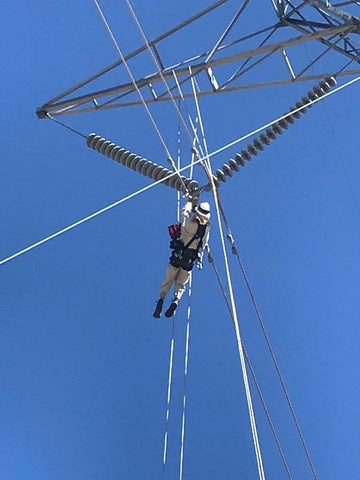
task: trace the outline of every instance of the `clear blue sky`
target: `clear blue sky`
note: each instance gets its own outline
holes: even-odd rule
[[[169,255],[167,226],[176,220],[176,191],[160,185],[0,267],[0,480],[161,479],[170,342],[173,322],[165,317],[155,321],[152,314]],[[359,480],[359,346],[360,184],[358,120],[359,82],[318,103],[260,155],[220,187],[221,198],[319,479]],[[0,260],[149,184],[150,180],[88,149],[83,139],[48,120],[36,119],[36,107],[119,58],[92,1],[6,1],[2,4],[1,67],[1,227]],[[194,271],[187,397],[184,479],[256,479],[257,473],[234,329],[210,265],[205,261],[203,271]],[[309,82],[202,98],[201,109],[210,152],[279,117],[317,82]],[[305,480],[312,477],[237,264],[230,258],[241,331],[294,479]],[[64,117],[65,122],[86,135],[94,131],[153,161],[166,165],[166,155],[142,106]],[[166,479],[178,478],[183,385],[187,296],[183,298],[175,322],[175,351]],[[160,47],[160,53],[168,64],[212,47],[239,5],[231,0],[199,27]],[[190,2],[137,0],[132,3],[148,38],[153,38],[211,3],[207,1]],[[143,43],[124,1],[101,1],[121,48],[126,54]],[[251,382],[266,478],[279,480],[287,478],[255,390]],[[150,108],[172,153],[176,157],[178,121],[172,105],[163,103]],[[270,1],[254,1],[235,35],[251,32],[276,20]],[[211,247],[222,274],[224,270],[217,221],[213,213]],[[247,78],[251,83],[272,77],[280,64],[273,60]],[[212,158],[215,170],[248,144],[248,140]],[[141,61],[129,64],[137,77],[155,71],[146,53]],[[182,131],[181,148],[183,165],[190,163],[190,144]],[[301,46],[294,55],[294,68],[310,55],[311,47]],[[109,84],[129,81],[125,70],[114,73]],[[193,175],[204,183],[204,173],[197,166]],[[194,117],[194,103],[189,99],[186,106]],[[202,196],[216,211],[209,193]],[[323,64],[331,70],[331,56]]]

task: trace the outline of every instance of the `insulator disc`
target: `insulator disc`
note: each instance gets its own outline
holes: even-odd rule
[[[111,145],[111,142],[107,140],[105,141],[101,144],[101,146],[99,152],[100,153],[104,155],[105,155],[105,151],[108,146]]]
[[[272,128],[268,128],[266,131],[266,135],[273,140],[276,139],[277,135],[277,134]]]
[[[249,151],[244,149],[242,151],[241,149],[241,154],[243,158],[247,161],[251,161],[252,157]]]
[[[154,171],[159,167],[158,164],[154,163],[150,163],[150,164],[146,170],[146,175],[152,178],[154,178]]]
[[[86,145],[91,148],[93,148],[92,145],[93,140],[96,135],[95,133],[91,133],[91,135],[90,133],[86,139]]]
[[[86,140],[86,143],[88,147],[93,148],[94,140],[97,135],[94,133],[90,133],[92,134],[89,134]]]
[[[278,124],[280,123],[277,123],[273,125],[273,131],[280,135],[281,134],[283,133],[283,128]]]
[[[153,172],[152,178],[156,180],[156,181],[161,180],[162,176],[161,175],[164,167],[162,166],[158,166]]]
[[[170,179],[171,181],[170,173],[172,173],[171,171],[166,169],[167,171],[166,175],[164,177],[163,183],[168,186],[170,186]]]
[[[312,101],[316,100],[318,97],[314,91],[315,90],[312,90],[307,93],[308,98]]]
[[[110,146],[106,149],[105,154],[105,156],[114,160],[116,154],[120,149],[120,147],[115,145],[114,146],[110,148]],[[113,145],[112,143],[111,145]]]
[[[279,122],[278,122],[280,126],[284,129],[288,129],[289,128],[289,124],[286,118],[281,119]]]
[[[270,145],[271,141],[271,140],[265,133],[261,133],[263,134],[260,134],[260,139],[263,144]]]
[[[328,92],[330,89],[331,88],[329,84],[323,80],[319,82],[319,86],[324,92]]]
[[[316,97],[322,97],[324,93],[323,93],[322,89],[318,86],[315,86],[313,89],[314,93],[318,96]]]
[[[136,167],[139,162],[141,161],[142,157],[141,157],[137,155],[135,155],[135,156],[131,162],[129,162],[129,166],[132,170],[136,171]]]
[[[145,158],[141,158],[136,165],[135,171],[139,173],[142,173],[143,166],[147,163],[147,160]]]
[[[239,171],[239,166],[235,160],[234,159],[230,159],[229,161],[229,165],[232,170]]]
[[[286,116],[286,119],[288,123],[293,124],[294,124],[296,119],[294,115],[292,114],[290,114]]]
[[[262,151],[264,150],[264,146],[261,140],[262,139],[255,138],[253,142],[253,143],[257,150],[261,150]]]
[[[92,141],[91,147],[96,150],[99,151],[100,148],[102,144],[105,140],[106,139],[98,135],[95,135]]]
[[[131,153],[127,150],[125,150],[119,158],[119,163],[123,164],[124,166],[127,158],[130,154]]]
[[[311,108],[312,106],[312,104],[310,104],[310,100],[307,96],[303,96],[305,97],[302,97],[302,103],[308,107],[306,108]]]
[[[327,76],[325,79],[326,82],[332,87],[336,86],[337,84],[336,78],[333,76]]]
[[[119,163],[121,163],[121,159],[122,155],[126,152],[126,150],[122,148],[121,148],[117,151],[116,151],[114,156],[112,156],[112,159]]]
[[[247,148],[247,149],[250,153],[252,155],[256,156],[258,155],[258,151],[254,145],[253,144],[249,144]]]
[[[295,118],[299,119],[300,118],[302,113],[300,112],[302,111],[295,111],[296,109],[296,107],[292,107],[291,106],[290,111],[294,113],[292,114]]]
[[[246,161],[241,154],[237,153],[235,156],[235,161],[236,161],[238,165],[245,166],[246,162]]]
[[[151,176],[148,173],[149,168],[150,169],[153,170],[153,168],[152,168],[154,165],[152,162],[147,160],[146,163],[143,164],[141,171],[142,174],[146,176]],[[155,164],[156,167],[158,165],[156,164]]]
[[[228,164],[224,164],[222,168],[223,171],[226,176],[231,176],[233,175],[233,171],[232,170]]]
[[[303,104],[302,102],[296,102],[295,107],[296,105],[296,108],[304,107],[300,110],[298,110],[302,113],[304,113],[308,110],[307,109]]]
[[[136,158],[137,157],[136,154],[132,153],[130,153],[126,158],[125,164],[123,164],[129,168],[131,168],[131,165],[132,163]]]
[[[157,180],[161,180],[165,178],[168,175],[169,171],[167,168],[162,167],[160,172],[157,175]]]
[[[223,171],[219,169],[216,172],[216,177],[217,177],[219,181],[226,182],[226,177]]]

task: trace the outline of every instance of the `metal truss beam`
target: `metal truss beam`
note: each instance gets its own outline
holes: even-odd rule
[[[242,91],[275,86],[281,86],[289,84],[319,80],[332,75],[333,72],[325,71],[315,75],[301,76],[301,77],[281,79],[276,79],[272,81],[253,83],[230,87],[229,87],[219,93]],[[71,111],[72,114],[76,114],[94,112],[102,110],[108,110],[116,108],[123,108],[142,105],[141,100],[133,100],[135,101],[121,102],[122,103],[109,102],[98,107],[96,106],[83,106],[79,105],[79,108]],[[148,98],[144,100],[146,104],[151,104],[168,101],[171,99],[168,95],[164,95],[157,98]],[[360,75],[360,68],[353,70],[344,70],[337,73],[337,77]],[[178,94],[173,94],[172,99],[176,100],[180,100],[184,98],[194,98],[194,93],[182,93],[182,95]],[[208,96],[214,94],[213,89],[200,91],[195,95],[198,97]],[[68,114],[68,111],[65,110],[54,113],[50,113],[51,116],[59,116]]]
[[[251,58],[266,54],[272,54],[276,52],[282,51],[286,48],[315,40],[321,39],[325,36],[332,36],[342,34],[346,35],[357,28],[353,25],[345,25],[333,28],[330,27],[323,31],[312,33],[307,33],[299,37],[295,37],[290,39],[246,51],[240,52],[226,57],[214,58],[207,63],[203,62],[191,66],[192,75],[196,75],[205,70],[211,68],[229,63],[233,63],[239,60]],[[78,107],[82,107],[87,103],[91,102],[94,106],[83,111],[99,110],[107,106],[98,104],[99,99],[109,98],[111,96],[120,94],[126,95],[135,91],[133,83],[127,83],[106,89],[100,90],[81,96],[59,101],[51,101],[36,110],[39,117],[44,117],[48,114],[55,115],[74,113]],[[136,83],[137,88],[150,87],[154,84],[166,80],[170,80],[174,78],[174,74],[178,77],[189,76],[189,66],[177,68],[169,67],[160,73],[155,73],[139,80]]]
[[[197,14],[149,42],[150,47],[156,56],[161,67],[161,72],[156,72],[138,79],[134,84],[129,82],[82,94],[73,95],[85,87],[89,88],[91,83],[122,64],[120,60],[53,98],[37,109],[38,118],[122,107],[141,104],[140,100],[132,95],[140,88],[146,104],[170,100],[169,88],[175,98],[193,96],[188,92],[177,90],[193,77],[205,71],[207,84],[198,95],[204,95],[274,85],[319,78],[323,75],[350,75],[357,69],[349,70],[348,65],[334,67],[334,71],[304,77],[304,73],[318,63],[320,59],[331,52],[336,52],[352,62],[360,63],[360,48],[355,47],[352,36],[360,34],[360,22],[358,18],[340,9],[341,5],[360,5],[356,0],[350,0],[334,5],[322,0],[271,0],[279,18],[280,22],[223,46],[223,41],[238,20],[250,0],[245,0],[214,47],[207,52],[165,68],[157,44],[229,0],[219,0]],[[270,57],[279,51],[289,73],[289,78],[275,78],[265,82],[249,83],[244,75]],[[288,48],[313,41],[322,43],[326,48],[300,67],[302,73],[296,73],[292,66]],[[227,80],[220,84],[212,70],[226,64],[235,64],[240,61],[244,61]],[[286,28],[294,28],[302,35],[269,44],[270,37]],[[264,34],[268,35],[257,48],[246,49],[245,42],[250,39]],[[146,50],[147,46],[143,46],[125,56],[125,62],[135,57]],[[169,85],[166,91],[156,92],[154,85],[167,80]],[[240,50],[231,55],[225,55],[226,49],[230,48]],[[235,81],[240,78],[246,82],[241,85],[234,85]],[[207,89],[210,81],[211,89]],[[290,52],[297,51],[291,48]]]

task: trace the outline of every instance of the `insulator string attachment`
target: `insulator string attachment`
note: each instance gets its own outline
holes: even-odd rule
[[[87,146],[123,165],[156,181],[162,181],[164,184],[184,193],[190,193],[198,191],[199,185],[197,181],[186,177],[144,158],[133,153],[92,132],[86,139]]]
[[[327,93],[330,89],[336,85],[336,78],[330,75],[323,80],[311,90],[302,99],[289,109],[289,112],[281,119],[275,123],[257,138],[245,149],[242,149],[240,153],[236,153],[234,157],[224,164],[222,168],[218,169],[213,176],[214,183],[217,188],[221,185],[221,182],[225,182],[227,178],[232,176],[235,171],[239,171],[240,167],[244,167],[248,161],[252,160],[252,157],[255,156],[274,140],[286,129],[304,114],[308,109],[312,107],[312,103]]]

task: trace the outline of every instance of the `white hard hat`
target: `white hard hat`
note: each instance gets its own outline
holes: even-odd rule
[[[195,208],[195,213],[199,216],[206,220],[209,220],[210,218],[210,206],[208,202],[202,202],[201,204],[196,207]]]

